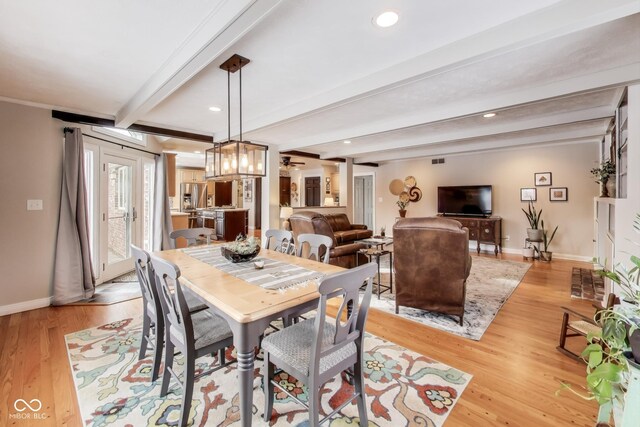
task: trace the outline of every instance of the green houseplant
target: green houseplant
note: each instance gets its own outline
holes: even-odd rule
[[[616,168],[614,163],[610,160],[603,162],[598,168],[592,168],[590,172],[596,178],[595,182],[601,184],[601,192],[600,197],[611,197],[610,191],[607,187],[607,183],[608,183],[611,177],[615,177]]]
[[[527,218],[530,226],[527,230],[527,235],[529,240],[533,242],[539,242],[543,240],[542,230],[538,228],[541,220],[542,209],[538,212],[535,207],[532,201],[529,201],[528,208],[527,210],[523,209],[522,210]]]
[[[401,215],[399,216],[404,218],[406,215],[406,208],[409,202],[404,201],[402,200],[398,200],[396,203],[399,208],[399,214]]]

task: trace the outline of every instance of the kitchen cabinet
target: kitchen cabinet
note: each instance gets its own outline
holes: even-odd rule
[[[291,177],[279,176],[279,204],[282,206],[291,206]]]
[[[205,170],[182,169],[180,170],[181,176],[181,182],[205,182]]]
[[[246,235],[248,232],[248,211],[245,209],[216,209],[215,212],[216,220],[215,218],[216,235],[218,240],[233,241],[240,234]]]
[[[214,201],[215,206],[225,206],[232,205],[233,185],[232,181],[216,181],[214,185],[215,187],[215,203]]]

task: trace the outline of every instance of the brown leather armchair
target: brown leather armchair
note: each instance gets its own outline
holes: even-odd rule
[[[366,245],[359,243],[341,243],[337,238],[336,234],[331,226],[330,221],[323,215],[319,213],[310,211],[300,211],[294,213],[289,219],[290,224],[294,237],[294,242],[297,242],[298,235],[308,233],[324,235],[330,237],[333,241],[333,246],[330,251],[329,263],[335,265],[346,268],[351,268],[368,262],[367,257],[357,252],[361,249],[366,248]],[[371,237],[371,233],[366,236]],[[319,255],[323,256],[323,253]],[[361,234],[366,235],[366,233]]]
[[[430,218],[412,218],[400,219],[393,227],[395,277],[396,285],[396,314],[400,306],[404,306],[459,316],[459,324],[463,324],[466,288],[466,280],[469,275],[472,261],[469,252],[469,232],[458,221],[437,217]]]

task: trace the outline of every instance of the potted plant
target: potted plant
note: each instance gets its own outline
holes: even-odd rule
[[[409,202],[406,202],[402,200],[398,200],[396,203],[399,208],[399,214],[401,215],[399,216],[404,218],[406,215],[406,208]]]
[[[228,260],[234,263],[249,261],[257,256],[261,249],[260,240],[253,237],[247,238],[244,234],[239,234],[234,242],[227,243],[221,246],[221,254]]]
[[[551,243],[557,231],[558,227],[557,225],[549,237],[548,231],[544,228],[544,222],[542,219],[541,224],[541,228],[543,236],[542,242],[544,250],[538,250],[540,257],[540,261],[550,262],[552,259],[552,252],[548,250]]]
[[[591,169],[591,174],[596,178],[595,182],[601,184],[601,192],[600,197],[615,197],[613,193],[615,190],[615,182],[610,178],[615,177],[615,170],[616,172],[615,164],[610,160],[606,160],[608,161],[603,162],[599,167]],[[607,185],[611,181],[613,188]]]
[[[530,226],[527,230],[527,234],[529,241],[534,242],[539,242],[543,240],[542,230],[538,228],[540,221],[541,217],[542,209],[537,213],[535,206],[532,201],[529,201],[528,210],[521,209],[526,216]]]

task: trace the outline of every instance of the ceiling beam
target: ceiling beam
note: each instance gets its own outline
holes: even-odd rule
[[[217,7],[203,20],[184,42],[167,60],[162,66],[117,113],[115,122],[117,127],[127,128],[197,74],[201,70],[216,59],[250,30],[279,4],[282,0],[234,0],[219,2]]]
[[[604,132],[603,126],[592,126],[584,129],[561,132],[545,135],[534,135],[510,138],[505,138],[500,140],[490,139],[474,140],[458,142],[454,141],[406,150],[388,150],[357,157],[353,160],[360,162],[381,162],[397,160],[407,160],[422,157],[442,156],[472,152],[485,151],[523,146],[535,146],[539,144],[567,141],[594,142],[601,140]]]
[[[478,115],[489,111],[493,112],[550,99],[565,97],[571,95],[591,92],[598,89],[611,88],[640,81],[640,62],[629,65],[570,79],[557,81],[538,86],[527,87],[519,91],[504,93],[467,102],[463,101],[436,109],[414,110],[413,114],[408,114],[391,118],[385,121],[373,121],[352,127],[298,138],[293,142],[281,144],[280,150],[294,149],[363,136],[377,134],[451,119],[462,118]]]
[[[244,127],[247,132],[269,128],[378,94],[396,87],[439,74],[521,48],[628,16],[640,12],[640,3],[636,0],[610,0],[606,2],[598,0],[567,0],[533,13],[518,18],[482,32],[439,48],[354,81],[344,84],[317,96],[306,99],[276,111],[251,119],[245,120]],[[283,149],[296,149],[310,144],[300,142],[284,145]],[[360,135],[355,133],[344,138],[350,138]],[[336,138],[321,141],[325,142],[340,139]]]
[[[452,141],[457,141],[524,131],[537,129],[541,129],[568,124],[583,123],[587,124],[591,121],[605,119],[613,117],[614,107],[604,106],[583,110],[556,114],[528,119],[496,124],[490,124],[491,119],[487,119],[487,124],[483,126],[475,126],[458,131],[439,133],[432,133],[427,126],[422,132],[423,136],[419,137],[413,136],[403,136],[402,130],[383,134],[388,138],[382,142],[370,142],[365,136],[361,141],[357,139],[351,139],[352,143],[349,147],[340,147],[339,155],[351,157],[384,150],[395,149],[400,146],[404,148],[408,148]],[[321,158],[334,156],[339,152],[329,151],[321,155]]]
[[[167,136],[173,138],[177,138],[205,142],[211,143],[213,140],[213,136],[201,134],[151,126],[140,124],[133,124],[127,129],[134,131],[161,136]],[[71,113],[57,110],[52,110],[52,117],[70,123],[76,123],[106,127],[116,127],[114,119],[109,119],[80,114]]]

